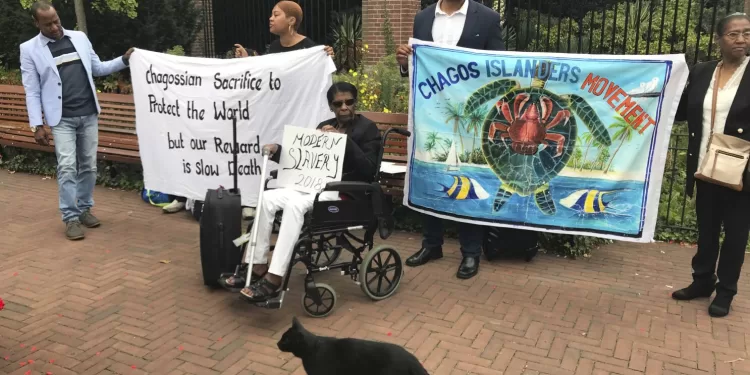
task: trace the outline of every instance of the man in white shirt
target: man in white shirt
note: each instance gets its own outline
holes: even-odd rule
[[[440,0],[437,4],[427,7],[415,16],[413,34],[416,39],[448,45],[481,50],[505,50],[502,36],[500,15],[493,10],[472,0]],[[486,232],[484,227],[466,223],[459,223],[459,237],[463,259],[457,273],[457,278],[468,279],[478,274],[482,243]],[[444,231],[442,219],[428,215],[423,215],[423,238],[422,249],[407,259],[406,264],[411,267],[421,266],[433,260],[442,258],[443,233]],[[401,68],[401,76],[408,77],[408,59],[412,52],[410,45],[400,45],[397,50],[397,60]]]

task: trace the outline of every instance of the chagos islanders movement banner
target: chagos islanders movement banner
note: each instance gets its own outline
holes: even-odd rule
[[[409,127],[413,135],[408,143],[409,163],[406,179],[404,204],[423,213],[462,222],[643,242],[653,241],[663,174],[671,129],[681,94],[687,80],[688,69],[683,55],[627,56],[480,51],[439,45],[411,39],[414,54],[409,63],[411,83]]]
[[[138,49],[131,55],[130,64],[136,114],[136,127],[143,170],[145,188],[199,200],[204,200],[207,189],[216,189],[221,185],[228,189],[233,187],[233,167],[232,122],[237,118],[238,184],[242,194],[242,205],[255,206],[257,202],[262,160],[261,148],[264,144],[281,143],[285,125],[314,129],[319,123],[334,116],[326,103],[326,93],[332,83],[332,74],[337,68],[321,46],[287,53],[226,60],[175,56]],[[314,165],[314,155],[303,155],[300,166]],[[305,142],[316,142],[308,138]]]

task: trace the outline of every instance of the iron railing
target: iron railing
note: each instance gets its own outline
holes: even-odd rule
[[[744,0],[483,0],[479,2],[501,13],[506,44],[509,50],[548,52],[603,54],[661,54],[684,53],[689,65],[718,58],[719,53],[713,40],[718,20],[727,14],[744,10]],[[687,137],[685,124],[676,123],[672,133],[660,200],[658,224],[662,231],[697,231],[694,203],[685,196],[685,169],[687,150]],[[437,0],[422,0],[423,9]]]
[[[273,8],[279,0],[256,0],[248,1],[226,0],[204,0],[204,4],[210,3],[212,14],[211,27],[206,27],[206,55],[213,57],[223,57],[231,52],[235,43],[241,44],[246,48],[255,50],[260,54],[264,53],[271,41],[277,38],[269,32],[269,20]],[[303,20],[299,32],[320,44],[333,45],[336,41],[333,36],[335,27],[341,27],[338,16],[345,14],[356,14],[358,23],[361,27],[361,10],[362,0],[297,0],[303,10]],[[357,48],[351,48],[356,52]]]

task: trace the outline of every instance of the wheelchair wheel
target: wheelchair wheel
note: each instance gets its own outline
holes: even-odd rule
[[[316,248],[311,257],[311,264],[315,267],[324,267],[328,266],[332,264],[337,260],[341,253],[341,247],[334,246],[330,241],[320,241],[315,243]]]
[[[321,283],[315,283],[315,288],[320,297],[320,304],[316,303],[314,297],[306,290],[302,297],[302,306],[307,314],[313,317],[324,317],[328,315],[332,312],[337,301],[337,296],[333,288],[327,284]]]
[[[403,273],[403,267],[401,258],[397,251],[391,247],[385,246],[379,246],[379,247],[367,253],[361,265],[359,280],[362,291],[373,300],[382,300],[387,298],[394,294],[400,284]]]

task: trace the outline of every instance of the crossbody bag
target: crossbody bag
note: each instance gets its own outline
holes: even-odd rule
[[[747,181],[748,165],[750,158],[750,142],[737,137],[721,133],[714,133],[716,112],[716,106],[722,67],[720,62],[716,70],[712,97],[711,120],[711,132],[705,155],[700,166],[695,174],[695,178],[710,183],[726,187],[736,191],[742,191],[749,186],[744,186]]]

